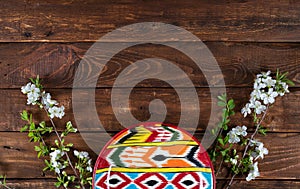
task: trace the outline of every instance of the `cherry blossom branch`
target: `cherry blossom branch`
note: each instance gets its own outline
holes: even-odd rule
[[[260,120],[256,125],[256,127],[255,131],[251,136],[247,144],[243,153],[242,159],[246,156],[247,152],[252,140],[253,140],[254,136],[256,135],[258,131],[260,126],[265,118],[266,115],[269,108],[269,104],[268,104],[265,111],[264,112],[261,119]],[[227,187],[225,188],[228,189],[231,187],[233,181],[237,174],[236,172],[232,177]],[[242,161],[240,161],[237,167],[238,168],[240,168]]]
[[[67,152],[65,154],[68,162],[75,175],[79,181],[79,183],[82,188],[83,189],[85,189],[85,187],[81,184],[79,175],[78,174],[71,161],[69,156]],[[46,112],[53,127],[55,133],[61,144],[62,140],[58,132],[55,124],[53,120],[49,115],[49,113],[45,106],[43,106],[43,107]]]

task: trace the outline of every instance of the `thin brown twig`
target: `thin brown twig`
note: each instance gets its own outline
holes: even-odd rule
[[[221,169],[222,165],[224,161],[224,157],[222,157],[222,159],[218,169],[216,173],[216,177],[218,175]]]

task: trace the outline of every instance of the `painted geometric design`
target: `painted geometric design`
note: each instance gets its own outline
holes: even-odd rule
[[[186,173],[181,173],[176,176],[172,182],[172,183],[176,188],[181,189],[197,189],[202,188],[200,189],[205,189],[208,187],[208,183],[206,179],[200,174],[198,174],[194,172],[188,174],[185,172]]]
[[[138,178],[135,180],[134,181],[140,188],[145,189],[153,188],[160,189],[164,189],[164,187],[168,184],[166,178],[161,175],[162,174],[156,173],[147,173],[143,174]]]
[[[107,173],[103,174],[103,176],[96,181],[96,188],[107,189],[108,187],[109,184],[109,188],[113,189],[118,189],[123,188],[130,184],[131,182],[131,180],[125,174],[118,172],[115,172],[111,173]]]
[[[158,123],[144,123],[130,129],[126,129],[117,134],[103,149],[98,158],[95,167],[93,184],[93,188],[98,189],[111,189],[115,188],[124,189],[186,189],[211,189],[215,188],[215,180],[212,165],[206,152],[203,148],[200,143],[184,131],[175,126]]]
[[[138,146],[126,147],[121,147],[112,149],[107,155],[106,161],[108,161],[110,165],[114,166],[125,167],[185,167],[189,166],[191,167],[195,166],[202,167],[206,167],[205,163],[202,162],[200,158],[196,157],[199,151],[199,146],[189,145],[177,145],[175,149],[174,146],[152,146],[142,147]]]
[[[101,173],[96,175],[96,180],[95,189],[106,189],[110,188],[113,189],[117,188],[128,189],[166,189],[164,188],[173,189],[205,189],[212,188],[212,174],[210,173],[193,172],[175,173],[119,173],[115,174],[115,172],[111,172],[111,175],[107,181],[107,173]],[[107,183],[109,183],[109,187],[108,187]]]

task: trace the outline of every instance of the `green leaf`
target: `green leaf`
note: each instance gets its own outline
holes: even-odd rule
[[[222,150],[224,151],[221,151],[221,154],[223,157],[226,156],[226,150]]]
[[[27,131],[28,127],[28,125],[24,125],[20,130],[20,132],[22,132]]]
[[[223,146],[224,146],[224,142],[222,138],[218,138],[218,142]]]
[[[35,130],[36,129],[35,126],[34,122],[31,122],[30,124],[30,128],[29,126],[30,130]]]
[[[214,136],[215,134],[215,129],[212,129],[211,132]]]
[[[30,138],[34,137],[34,133],[33,132],[29,132],[28,135],[29,139]]]
[[[227,96],[226,93],[223,94],[217,97],[220,101],[226,101],[227,97],[225,96]]]
[[[228,124],[230,121],[230,119],[226,119],[224,122],[224,124]]]
[[[25,110],[23,110],[21,114],[21,116],[22,120],[27,121],[29,120],[27,111]]]
[[[31,123],[33,119],[32,116],[32,114],[30,114],[29,119],[30,124]]]
[[[59,143],[57,139],[55,141],[56,146],[60,147],[59,146]]]
[[[229,140],[229,135],[226,135],[225,139],[224,137],[224,143],[227,144]]]
[[[44,152],[40,151],[38,153],[38,158],[40,158],[40,157],[43,153]]]
[[[228,126],[225,124],[224,123],[223,128],[225,131],[228,130]]]
[[[72,147],[74,145],[72,143],[68,143],[66,146],[68,147]]]
[[[267,132],[267,129],[263,127],[260,127],[258,131],[259,133],[265,136]]]
[[[285,82],[289,85],[291,86],[295,86],[295,83],[294,82],[290,80],[286,80]]]
[[[37,152],[41,151],[41,150],[40,146],[34,146],[35,151],[37,151]]]
[[[222,101],[218,101],[217,105],[221,107],[225,107],[226,105],[226,103]]]
[[[229,109],[234,109],[235,105],[234,101],[235,100],[231,99],[228,101],[228,105]]]
[[[45,128],[46,124],[45,121],[43,121],[39,123],[39,126],[43,128]]]
[[[61,181],[60,183],[59,181],[54,184],[58,189],[61,185]]]

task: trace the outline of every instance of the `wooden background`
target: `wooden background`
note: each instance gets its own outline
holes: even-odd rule
[[[75,124],[72,112],[72,83],[76,69],[81,59],[94,42],[109,31],[133,23],[149,21],[163,22],[179,26],[191,32],[205,42],[217,60],[224,75],[229,96],[237,99],[237,111],[246,103],[255,75],[261,71],[271,70],[275,71],[278,67],[282,72],[289,71],[289,76],[296,84],[291,90],[290,94],[277,101],[266,120],[266,124],[271,132],[263,139],[270,152],[260,165],[261,175],[257,180],[249,183],[238,177],[233,188],[300,188],[300,148],[299,144],[300,136],[300,65],[300,1],[294,0],[275,1],[271,0],[260,1],[256,0],[199,1],[149,0],[138,1],[132,0],[119,1],[113,0],[70,0],[48,1],[26,0],[0,0],[0,7],[0,137],[0,174],[7,174],[9,186],[17,188],[53,188],[54,176],[48,172],[42,173],[43,161],[36,158],[36,154],[25,133],[18,132],[23,124],[18,115],[25,108],[37,113],[40,120],[46,117],[35,108],[25,107],[26,97],[20,93],[20,87],[28,82],[28,78],[40,75],[48,91],[66,107],[66,117],[57,123],[62,126],[65,121],[70,120]],[[98,114],[107,131],[113,135],[122,128],[113,114],[110,102],[111,88],[120,71],[137,60],[149,57],[158,57],[166,59],[179,66],[189,76],[196,86],[202,107],[209,107],[216,99],[210,99],[207,84],[202,74],[191,61],[181,54],[168,47],[147,44],[129,48],[117,54],[110,62],[100,77],[96,92],[96,101]],[[142,121],[147,120],[152,113],[148,109],[149,102],[156,98],[163,100],[169,110],[165,121],[177,125],[180,118],[180,102],[173,88],[156,80],[147,80],[134,89],[130,98],[131,111],[136,118]],[[201,109],[200,121],[195,136],[200,139],[206,127],[209,115],[208,109]],[[89,151],[95,161],[97,155],[90,150],[79,134],[73,134],[69,139],[81,150]],[[224,177],[226,170],[218,178],[218,189],[227,181]],[[233,123],[239,123],[242,117],[238,112]],[[243,123],[247,124],[250,120],[244,119]]]

